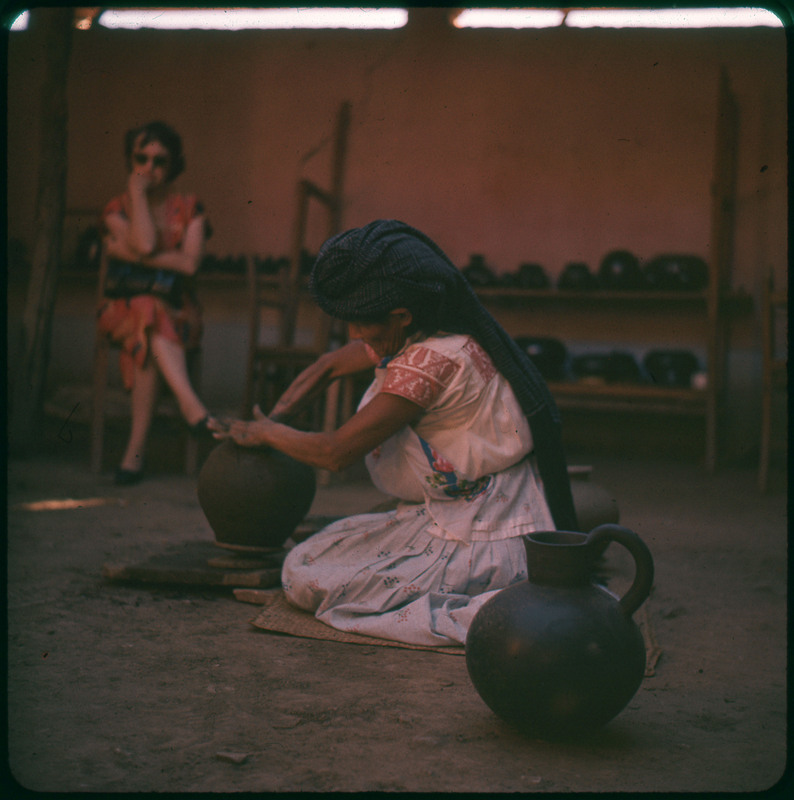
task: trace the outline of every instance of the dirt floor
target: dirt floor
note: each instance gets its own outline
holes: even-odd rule
[[[113,486],[109,475],[91,476],[83,452],[77,458],[62,451],[8,463],[8,692],[10,770],[19,787],[40,792],[283,792],[287,791],[520,792],[756,792],[774,786],[785,773],[787,753],[787,498],[781,481],[766,497],[757,492],[754,469],[727,469],[711,478],[696,464],[590,458],[594,480],[615,492],[623,524],[638,532],[654,553],[657,578],[647,609],[663,656],[625,710],[603,730],[577,741],[550,743],[527,737],[496,718],[472,688],[463,656],[303,639],[266,633],[249,624],[257,607],[237,601],[229,591],[112,583],[102,578],[103,563],[145,559],[171,543],[214,539],[197,501],[194,481],[171,470],[124,491]],[[357,480],[319,490],[314,513],[345,514],[371,509],[382,497],[370,486]],[[66,510],[33,511],[18,504],[47,499],[119,498],[110,504]],[[618,585],[627,566],[613,545],[606,555]]]

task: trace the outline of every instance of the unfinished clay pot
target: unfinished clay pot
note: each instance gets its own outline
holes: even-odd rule
[[[220,546],[240,550],[258,550],[280,548],[307,513],[314,498],[316,483],[314,470],[275,450],[268,448],[244,448],[228,439],[214,449],[205,462],[198,477],[198,496],[199,502]]]

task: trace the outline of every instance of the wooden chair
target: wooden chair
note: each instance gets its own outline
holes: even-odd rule
[[[301,279],[300,270],[295,271],[292,264],[281,269],[277,276],[258,275],[254,259],[248,258],[246,265],[247,280],[246,284],[249,303],[249,348],[244,398],[240,416],[251,419],[253,406],[257,404],[267,413],[299,372],[312,363],[329,348],[331,332],[331,320],[316,308],[310,344],[297,345],[295,336],[300,302]],[[319,406],[315,406],[308,427],[319,429]],[[266,342],[262,333],[267,326],[275,329],[276,341]]]
[[[787,292],[776,291],[774,285],[774,275],[771,269],[764,286],[761,314],[762,332],[762,402],[760,448],[758,480],[759,489],[763,492],[768,489],[769,471],[773,448],[773,415],[775,398],[787,391],[787,351],[786,346],[788,310]]]
[[[109,394],[109,360],[111,351],[116,349],[104,334],[97,331],[96,335],[93,373],[90,448],[90,466],[93,473],[101,472],[103,464],[105,433],[105,427],[108,416]],[[198,439],[190,434],[185,428],[185,474],[195,476],[198,466]],[[201,378],[201,348],[195,348],[186,354],[189,374],[193,386],[198,390]],[[163,397],[159,400],[154,416],[181,417],[169,392],[167,397]],[[97,306],[102,302],[107,272],[107,259],[103,249],[101,253],[97,297]]]
[[[312,308],[313,320],[311,342],[301,345],[297,340],[298,320],[305,279],[302,265],[306,256],[307,227],[312,203],[318,203],[327,216],[326,235],[330,237],[341,230],[342,204],[342,189],[347,137],[350,120],[350,104],[342,103],[336,129],[331,188],[328,192],[311,181],[302,179],[298,184],[291,254],[288,263],[281,268],[276,276],[261,276],[257,274],[254,260],[249,258],[247,264],[247,288],[249,300],[249,346],[246,381],[242,413],[243,418],[251,418],[253,405],[258,403],[266,414],[298,373],[328,350],[334,336],[341,341],[343,334],[327,316],[317,308]],[[307,425],[315,429],[334,427],[338,416],[340,386],[334,385],[326,394],[324,411],[317,404]],[[263,342],[262,331],[267,318],[275,317],[276,343]]]

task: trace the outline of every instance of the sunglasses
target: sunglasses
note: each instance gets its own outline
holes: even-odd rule
[[[145,166],[151,161],[154,168],[158,167],[163,168],[167,166],[169,161],[168,156],[161,155],[149,156],[143,153],[135,153],[133,156],[133,160],[136,165]]]

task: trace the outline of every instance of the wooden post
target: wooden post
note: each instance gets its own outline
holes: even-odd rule
[[[720,74],[712,190],[711,253],[711,270],[708,298],[709,329],[708,356],[709,369],[706,420],[706,467],[710,473],[716,470],[720,454],[720,432],[724,415],[727,362],[727,330],[724,318],[724,298],[730,288],[733,263],[738,149],[739,110],[736,98],[732,92],[728,72],[723,68]]]
[[[38,190],[36,200],[34,240],[30,275],[15,375],[11,390],[9,444],[12,452],[25,453],[33,447],[39,426],[47,366],[65,206],[67,157],[67,77],[71,45],[73,14],[72,8],[41,8],[31,11],[31,30],[38,28],[42,40],[41,55],[46,61],[40,99],[40,123],[41,141]]]

